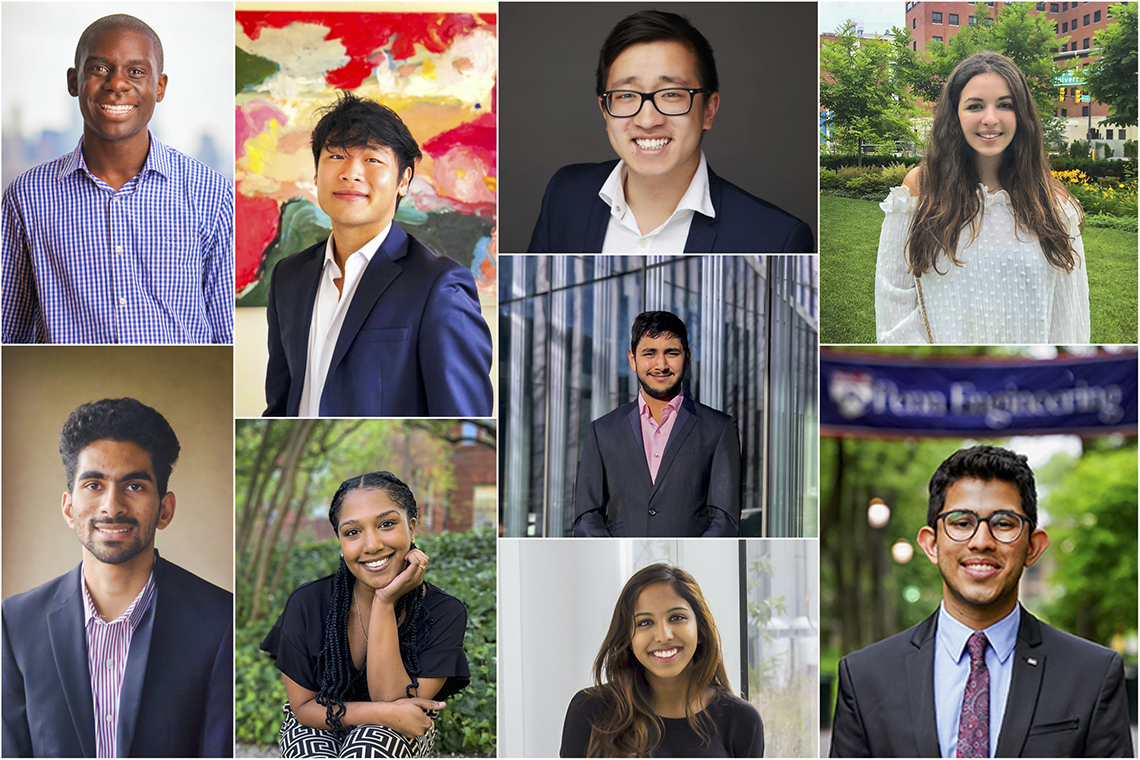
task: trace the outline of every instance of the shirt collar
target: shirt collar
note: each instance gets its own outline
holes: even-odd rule
[[[670,219],[680,211],[691,210],[711,218],[715,218],[715,210],[712,203],[708,175],[707,159],[701,149],[699,165],[685,193],[680,200]],[[620,160],[606,179],[598,194],[611,208],[611,213],[621,221],[629,212],[624,192],[624,183],[627,173],[627,168],[624,160]]]
[[[126,620],[132,631],[136,628],[149,607],[156,589],[153,567],[151,573],[144,587],[120,617],[113,621],[104,621],[97,611],[82,572],[80,572],[80,581],[83,592],[85,613],[85,626],[93,621],[104,624],[114,624]]]
[[[148,130],[150,145],[147,158],[141,171],[140,175],[148,171],[155,171],[168,178],[173,174],[173,167],[171,149],[164,145]],[[62,179],[80,170],[90,173],[82,154],[82,144],[83,140],[82,135],[76,148],[66,156],[60,168],[58,179]]]
[[[965,653],[968,640],[975,631],[952,617],[947,611],[944,602],[940,607],[936,634],[939,643],[954,662],[960,662]],[[1000,662],[1004,663],[1014,650],[1019,629],[1021,608],[1019,603],[1010,614],[990,627],[982,630]]]
[[[358,254],[364,257],[367,265],[383,243],[391,230],[392,222],[390,222],[377,236],[365,243],[363,247],[345,257],[345,261]],[[336,276],[342,275],[335,259],[333,237],[331,233],[326,242],[324,261],[324,268],[327,272],[331,266]]]
[[[683,400],[683,393],[679,392],[666,406],[662,411],[662,423],[670,416],[678,411]],[[637,397],[639,411],[639,415],[644,417],[650,414],[648,406],[643,395],[639,390]]]

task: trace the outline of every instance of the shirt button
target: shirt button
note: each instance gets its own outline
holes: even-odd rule
[[[113,719],[111,714],[107,714],[105,717],[105,719],[107,722],[111,722]]]
[[[127,302],[127,300],[124,296],[119,299],[120,306],[121,305],[125,306]]]
[[[647,246],[647,242],[644,238],[638,241],[638,243],[639,247],[644,248]]]
[[[655,453],[654,456],[659,458],[660,457],[660,453]]]
[[[619,214],[622,213],[622,207],[619,203],[618,205],[616,205],[615,209]]]
[[[122,253],[123,249],[122,246],[115,246],[115,250],[114,248],[115,253]]]
[[[651,516],[655,516],[657,513],[658,512],[654,509],[650,509],[649,511],[649,515]]]
[[[113,661],[112,659],[108,659],[105,664],[109,667],[113,666]]]

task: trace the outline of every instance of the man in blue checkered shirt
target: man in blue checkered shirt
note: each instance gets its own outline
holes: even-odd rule
[[[83,32],[76,48],[75,67],[68,70],[68,90],[78,100],[85,130],[75,151],[31,170],[16,179],[4,192],[0,257],[2,336],[4,343],[196,343],[232,343],[234,262],[233,185],[216,172],[159,142],[147,128],[157,102],[162,101],[167,84],[161,41],[149,26],[135,17],[119,14],[98,19]]]

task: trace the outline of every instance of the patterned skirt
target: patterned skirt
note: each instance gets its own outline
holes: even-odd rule
[[[422,758],[430,756],[436,738],[438,711],[425,712],[434,722],[424,736],[408,739],[391,728],[375,725],[360,725],[351,730],[338,742],[331,732],[300,725],[287,702],[282,709],[285,715],[279,734],[281,757],[286,758]]]

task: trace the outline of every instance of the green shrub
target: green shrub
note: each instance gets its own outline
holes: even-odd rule
[[[1088,214],[1085,218],[1085,228],[1101,228],[1114,229],[1129,232],[1138,232],[1137,217],[1118,217],[1105,214]]]
[[[1064,171],[1079,170],[1085,173],[1089,180],[1102,182],[1108,180],[1122,181],[1134,177],[1135,167],[1135,162],[1095,160],[1083,157],[1075,158],[1068,156],[1050,157],[1051,169],[1055,171]]]
[[[879,167],[867,165],[862,166],[852,165],[847,166],[841,166],[836,169],[837,176],[845,182],[854,178],[863,176],[870,173],[878,173]]]
[[[494,530],[487,528],[467,532],[420,536],[416,543],[432,560],[427,580],[464,602],[469,616],[464,644],[472,679],[469,687],[448,699],[448,706],[440,718],[436,753],[494,756],[497,747],[496,728],[497,623],[495,602],[496,580],[496,538]],[[235,662],[236,672],[235,706],[238,741],[260,744],[275,744],[282,715],[281,709],[286,700],[281,674],[259,645],[276,620],[294,587],[335,572],[339,562],[339,545],[335,539],[296,546],[291,553],[279,590],[265,601],[267,612],[253,625],[245,622],[251,602],[239,583]]]
[[[854,178],[848,181],[846,185],[847,190],[860,196],[874,195],[875,196],[882,196],[888,189],[882,175],[877,173],[873,174],[869,173]]]
[[[1134,159],[1137,157],[1137,140],[1129,140],[1124,143],[1123,150],[1123,156]]]
[[[820,188],[824,190],[831,190],[841,188],[845,186],[845,182],[837,176],[836,171],[825,168],[820,168]]]
[[[1073,158],[1089,158],[1089,146],[1087,141],[1074,140],[1069,147],[1069,155]]]
[[[864,155],[861,162],[863,167],[877,167],[882,168],[901,161],[909,166],[916,166],[919,162],[921,157],[905,158],[900,158],[893,156],[886,156]],[[820,166],[826,168],[835,170],[842,166],[854,166],[860,164],[859,157],[853,154],[820,155]]]
[[[882,172],[883,181],[886,188],[901,186],[906,176],[910,171],[913,166],[903,163],[894,163],[884,168]]]
[[[1110,144],[1106,143],[1101,143],[1098,147],[1102,148],[1102,153],[1101,158],[1106,159],[1114,157],[1114,152]]]

